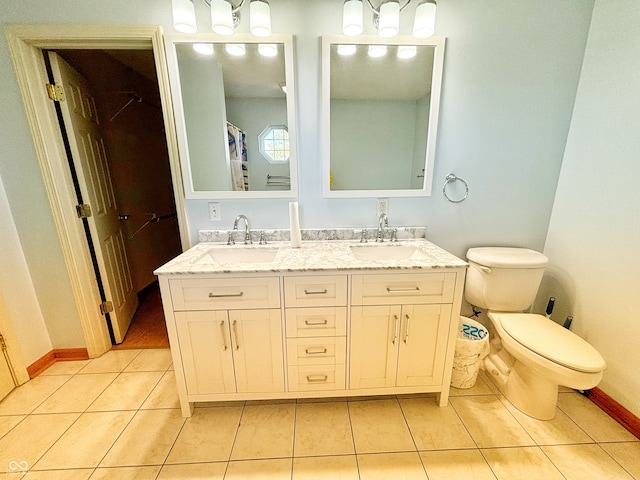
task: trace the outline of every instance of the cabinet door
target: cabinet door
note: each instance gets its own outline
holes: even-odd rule
[[[284,374],[281,314],[279,309],[260,309],[258,310],[229,310],[229,322],[231,331],[237,393],[253,393],[284,392]]]
[[[350,351],[350,389],[392,387],[396,385],[396,379],[398,344],[400,340],[401,306],[362,306],[352,307]]]
[[[233,393],[236,391],[231,344],[227,311],[192,311],[188,312],[175,312],[175,318],[186,384],[187,394]]]
[[[399,345],[397,378],[396,382],[397,386],[409,386],[434,385],[442,382],[451,308],[450,304],[442,305],[402,305],[401,333]]]

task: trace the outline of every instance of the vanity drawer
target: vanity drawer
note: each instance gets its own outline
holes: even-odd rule
[[[345,306],[347,298],[347,275],[335,276],[312,275],[314,276],[284,277],[285,307],[338,306]]]
[[[409,303],[414,304],[451,303],[453,299],[456,275],[455,271],[445,273],[411,273],[356,275],[352,275],[352,305],[369,305],[400,304]]]
[[[286,336],[289,338],[302,337],[326,337],[346,335],[346,321],[347,311],[346,307],[311,307],[307,308],[285,308],[286,328]]]
[[[288,366],[289,391],[312,391],[335,390],[344,390],[346,386],[346,379],[345,364],[337,365]]]
[[[279,279],[274,277],[256,278],[194,279],[173,279],[169,281],[171,294],[174,310],[205,310],[228,309],[275,308],[280,308],[280,300]]]
[[[291,338],[287,340],[288,366],[296,365],[300,366],[307,365],[320,365],[345,364],[346,352],[346,337],[328,337],[324,338]]]

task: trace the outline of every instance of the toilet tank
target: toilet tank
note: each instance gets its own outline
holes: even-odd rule
[[[520,312],[529,308],[533,302],[541,281],[548,258],[541,253],[529,249],[505,247],[478,247],[469,249],[467,253],[467,259],[469,263],[465,284],[465,298],[471,305],[495,311],[512,312]]]

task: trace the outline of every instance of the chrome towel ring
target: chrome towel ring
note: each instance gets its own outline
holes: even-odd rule
[[[468,184],[462,179],[458,177],[455,174],[451,173],[445,177],[445,182],[442,189],[444,195],[447,200],[453,203],[459,203],[463,201],[468,197],[469,191]],[[465,188],[465,192],[464,196],[460,199],[456,200],[451,199],[446,192],[446,188],[448,184],[455,182],[455,181],[459,181],[463,183]]]

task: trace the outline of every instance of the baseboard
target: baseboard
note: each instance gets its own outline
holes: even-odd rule
[[[32,364],[27,367],[27,371],[31,379],[36,377],[58,361],[85,360],[89,358],[87,348],[73,348],[71,349],[55,349],[49,352]]]
[[[603,391],[596,387],[596,388],[586,391],[585,394],[592,402],[598,406],[610,416],[635,436],[640,439],[640,419],[616,401],[610,397]]]

